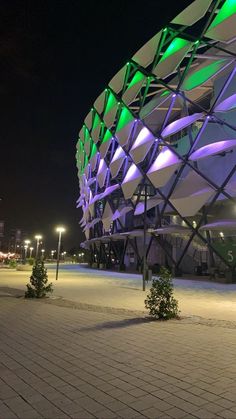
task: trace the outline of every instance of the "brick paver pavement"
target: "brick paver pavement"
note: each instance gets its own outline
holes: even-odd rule
[[[32,301],[2,295],[0,302],[0,419],[21,418],[25,419],[48,418],[52,419],[73,418],[189,418],[236,418],[236,323],[188,318],[166,322],[154,322],[137,313],[127,313],[117,310],[88,310],[57,306],[57,300]]]

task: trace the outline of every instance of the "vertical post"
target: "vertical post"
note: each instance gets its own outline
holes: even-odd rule
[[[144,211],[144,222],[143,241],[143,290],[144,292],[146,288],[147,270],[147,266],[146,247],[146,239],[147,221],[147,186],[145,183],[145,192]]]
[[[36,261],[38,258],[39,244],[39,243],[42,238],[42,237],[41,235],[37,235],[35,236],[36,242],[36,256],[35,254]]]
[[[60,256],[61,240],[61,233],[63,232],[59,231],[58,243],[57,256],[56,274],[56,281],[58,278],[58,272],[59,266]]]
[[[37,239],[36,246],[36,260],[38,257],[39,243],[39,239],[37,237],[36,241]]]
[[[25,252],[25,257],[24,255],[25,259],[26,261],[27,256],[27,252],[28,246],[26,245],[24,246]]]

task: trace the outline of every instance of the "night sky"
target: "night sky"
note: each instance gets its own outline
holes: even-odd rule
[[[161,0],[150,0],[139,2],[132,0],[85,0],[0,0],[0,84],[1,114],[0,118],[1,158],[0,170],[1,174],[0,207],[0,220],[4,220],[6,231],[15,228],[26,230],[30,238],[37,232],[44,234],[46,248],[55,247],[56,237],[53,229],[59,222],[67,227],[64,242],[65,248],[79,245],[85,238],[77,225],[82,213],[74,207],[79,194],[75,157],[75,147],[79,131],[86,115],[97,97],[112,77],[139,48],[192,1],[184,0],[173,2]]]

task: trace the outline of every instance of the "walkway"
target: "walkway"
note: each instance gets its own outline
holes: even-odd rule
[[[236,325],[224,323],[218,325],[210,322],[206,324],[192,319],[164,322],[152,322],[140,315],[106,312],[58,307],[55,299],[53,304],[47,304],[48,300],[41,302],[1,296],[0,325],[0,419],[18,418],[27,419],[45,418],[50,419],[72,418],[76,419],[97,418],[177,418],[185,419],[198,418],[236,418]]]
[[[90,270],[76,265],[63,265],[52,298],[41,301],[24,300],[23,295],[30,273],[0,270],[0,419],[18,418],[23,419],[68,419],[145,418],[164,419],[168,418],[185,419],[197,418],[201,419],[236,418],[236,320],[235,315],[236,285],[226,285],[197,281],[175,280],[175,293],[182,311],[182,319],[165,322],[150,321],[144,309],[143,301],[146,294],[141,291],[141,276]],[[48,270],[50,281],[55,278],[55,270],[51,266]]]
[[[49,266],[48,268],[49,280],[54,282],[54,296],[59,296],[65,299],[73,301],[77,303],[89,304],[102,307],[120,308],[126,310],[145,311],[144,306],[144,302],[147,292],[142,292],[142,280],[141,275],[94,270],[82,266],[70,264],[71,265],[61,265],[59,273],[59,279],[55,284],[55,267]],[[175,290],[175,295],[179,302],[180,309],[183,316],[200,316],[205,318],[209,318],[223,320],[236,321],[236,284],[219,284],[211,282],[178,279],[174,280]],[[29,280],[30,272],[8,271],[0,270],[0,287],[9,287],[25,290],[25,285]]]

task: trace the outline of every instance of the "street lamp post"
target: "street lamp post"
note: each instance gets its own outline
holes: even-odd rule
[[[42,261],[44,258],[45,249],[41,249],[42,257]]]
[[[24,245],[25,253],[25,260],[27,257],[27,253],[28,245]]]
[[[35,235],[36,243],[36,253],[35,257],[37,260],[38,256],[39,244],[39,242],[42,238],[42,236],[40,235]]]
[[[56,280],[58,279],[58,275],[59,265],[60,257],[61,241],[61,236],[64,231],[65,233],[65,228],[61,226],[56,228],[56,232],[58,232],[58,240],[57,257],[56,274]]]
[[[57,251],[55,250],[51,250],[51,254],[52,260],[54,257],[54,253]]]
[[[32,247],[30,247],[30,256],[29,256],[31,259],[32,255],[32,251],[35,249]]]
[[[27,252],[29,245],[31,242],[30,240],[26,240],[24,241],[25,245],[24,247],[25,251],[25,260],[27,257]]]

